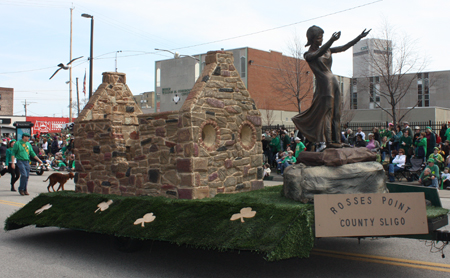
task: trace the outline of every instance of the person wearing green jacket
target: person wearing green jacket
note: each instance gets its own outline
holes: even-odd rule
[[[445,139],[450,141],[450,126],[446,131],[444,135],[444,136],[447,138]]]
[[[415,152],[415,156],[418,158],[426,159],[427,151],[427,143],[426,134],[425,132],[421,132],[420,135],[414,143],[414,144],[416,147]]]
[[[306,149],[305,145],[302,143],[299,137],[296,137],[294,140],[296,144],[295,151],[295,158],[297,158],[300,153]]]
[[[291,150],[288,151],[288,155],[281,163],[281,175],[283,175],[284,171],[284,169],[291,165],[295,164],[296,162],[296,158],[292,155],[295,153]]]
[[[435,147],[433,151],[434,152],[430,154],[428,158],[430,159],[434,159],[435,162],[439,169],[442,170],[444,169],[444,164],[445,160],[439,152],[439,148],[437,147]]]
[[[27,185],[29,177],[30,169],[30,156],[36,160],[41,164],[44,164],[35,153],[32,148],[31,144],[28,142],[30,138],[30,133],[22,133],[22,139],[16,142],[13,147],[12,150],[11,160],[14,161],[15,159],[17,160],[16,164],[12,163],[12,169],[18,168],[20,172],[20,177],[19,194],[23,196],[26,195],[30,195],[27,191]]]
[[[433,187],[438,188],[438,178],[440,173],[439,170],[438,166],[433,162],[435,162],[434,159],[428,159],[428,164],[426,168],[424,170],[419,177],[419,183],[422,184],[422,181],[424,177],[425,170],[428,169],[430,170],[431,174],[432,183],[430,187]]]
[[[396,128],[396,129],[393,133],[392,141],[393,143],[391,147],[391,150],[395,150],[394,149],[398,151],[400,148],[400,144],[399,146],[400,139],[403,135],[403,133],[401,128],[398,124]]]
[[[272,157],[276,157],[274,156],[279,152],[281,148],[280,143],[280,139],[274,131],[272,134],[272,139],[269,144],[272,153]]]
[[[381,133],[380,131],[380,138],[383,138],[385,136],[387,137],[387,141],[389,141],[392,137],[392,133],[391,129],[393,129],[393,124],[391,123],[389,123],[388,128],[384,129]]]
[[[406,155],[408,156],[408,152],[410,147],[411,147],[413,143],[412,138],[409,133],[409,130],[405,129],[402,136],[400,137],[399,144],[400,148],[404,150]]]
[[[283,133],[282,132],[280,140],[282,144],[283,151],[287,151],[287,149],[290,145],[291,141],[289,136],[287,134]]]
[[[16,191],[15,186],[15,182],[19,179],[20,175],[19,169],[16,166],[14,170],[11,164],[15,163],[17,162],[12,160],[12,149],[16,141],[17,140],[13,139],[9,142],[9,147],[6,151],[6,159],[5,163],[7,167],[8,168],[4,168],[1,172],[1,176],[3,176],[8,171],[11,175],[11,191],[15,192]]]

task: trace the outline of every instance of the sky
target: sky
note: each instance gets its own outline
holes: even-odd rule
[[[446,49],[450,44],[450,39],[448,35],[450,0],[340,0],[305,1],[289,0],[268,1],[264,0],[192,1],[170,0],[85,0],[72,2],[63,0],[0,0],[0,87],[14,88],[14,115],[25,115],[24,104],[26,100],[28,116],[69,116],[69,71],[61,70],[50,80],[59,63],[69,62],[70,36],[70,8],[73,8],[73,58],[85,56],[73,63],[72,80],[78,78],[81,104],[85,98],[83,92],[83,78],[87,71],[87,95],[89,80],[90,30],[91,20],[80,16],[83,12],[94,16],[94,53],[93,92],[101,84],[102,72],[115,71],[116,53],[118,71],[127,73],[127,85],[135,95],[154,90],[155,80],[155,61],[173,58],[170,53],[155,51],[155,48],[173,50],[185,55],[194,55],[213,50],[249,47],[267,51],[274,50],[287,54],[289,45],[296,36],[302,44],[306,43],[306,29],[315,24],[325,30],[324,41],[336,31],[342,31],[341,38],[334,45],[345,44],[367,28],[372,30],[369,37],[375,37],[382,32],[382,23],[387,22],[401,36],[406,35],[413,39],[418,53],[428,60],[426,71],[450,70]],[[351,49],[344,53],[334,54],[332,71],[338,75],[352,77],[352,54]],[[73,84],[73,100],[76,101],[76,90]],[[72,114],[76,118],[76,108]]]

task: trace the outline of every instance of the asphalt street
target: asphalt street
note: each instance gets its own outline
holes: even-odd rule
[[[261,255],[250,252],[234,251],[222,252],[202,250],[155,241],[142,242],[143,248],[133,253],[125,253],[115,250],[107,236],[66,229],[26,227],[21,229],[7,232],[0,231],[0,277],[28,278],[33,277],[440,277],[450,277],[450,248],[444,249],[447,258],[442,258],[440,253],[432,253],[426,242],[413,239],[391,238],[369,238],[360,240],[345,238],[330,238],[317,240],[315,248],[308,259],[292,259],[275,262],[266,262]],[[21,196],[16,192],[9,191],[9,173],[0,179],[0,216],[3,221],[11,214],[40,193],[46,192],[48,183],[43,181],[52,172],[47,172],[42,176],[31,175],[29,189],[30,196]],[[444,207],[450,208],[450,191],[441,191],[441,199]],[[74,184],[72,180],[66,184],[66,189],[73,190]],[[278,181],[266,183],[266,186],[280,184]]]

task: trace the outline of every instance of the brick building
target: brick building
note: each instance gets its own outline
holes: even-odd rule
[[[276,80],[280,80],[280,72],[286,72],[285,77],[290,75],[290,82],[298,76],[302,80],[300,86],[302,95],[308,92],[301,104],[301,112],[309,108],[313,97],[314,85],[314,77],[307,64],[303,59],[297,59],[284,55],[280,52],[274,51],[264,51],[247,47],[229,50],[234,54],[234,66],[239,73],[241,79],[245,84],[261,113],[263,125],[271,124],[292,125],[291,118],[298,113],[295,96],[283,92]],[[205,66],[205,54],[199,54],[192,57],[187,57],[164,60],[155,62],[155,81],[156,103],[155,112],[179,110],[194,84]],[[343,99],[351,99],[347,96],[350,91],[350,78],[336,76],[341,84],[341,90],[344,94]]]
[[[12,88],[8,88],[0,87],[0,115],[13,115],[14,99],[14,89]]]

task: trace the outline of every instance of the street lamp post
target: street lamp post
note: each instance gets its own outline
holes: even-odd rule
[[[92,96],[93,80],[93,41],[94,23],[94,17],[91,15],[83,13],[81,16],[86,18],[90,18],[91,20],[91,30],[90,49],[90,59],[89,57],[90,62],[90,66],[89,89],[89,100]]]

